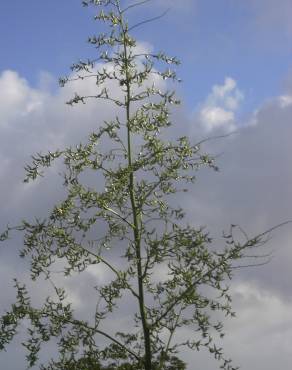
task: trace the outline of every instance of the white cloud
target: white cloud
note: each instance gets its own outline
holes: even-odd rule
[[[206,132],[210,132],[217,129],[220,129],[226,132],[230,132],[235,129],[236,113],[244,97],[243,93],[237,88],[237,84],[235,80],[227,76],[223,85],[214,85],[211,93],[206,100],[201,106],[198,113],[196,115],[201,125]]]
[[[242,370],[255,368],[258,370],[274,370],[280,364],[283,369],[289,369],[289,358],[291,354],[292,328],[292,303],[282,299],[278,296],[253,284],[240,283],[233,288],[234,304],[235,309],[238,313],[236,319],[231,321],[228,330],[229,332],[226,338],[226,348],[228,348],[236,362],[243,365]]]
[[[285,108],[290,106],[291,104],[292,106],[292,95],[283,95],[279,97],[279,103],[282,108]]]
[[[109,280],[109,279],[114,277],[113,272],[112,274],[108,267],[105,267],[101,262],[100,264],[94,265],[89,266],[86,270],[86,272],[90,275],[95,279],[96,279],[97,284],[101,284],[104,283]]]
[[[220,107],[216,106],[212,107],[213,106],[207,106],[203,108],[202,108],[200,112],[200,119],[201,123],[205,126],[206,131],[211,131],[214,129],[223,127],[226,131],[232,131],[234,128],[234,112],[230,111],[228,111]]]
[[[26,80],[20,77],[17,73],[13,71],[8,70],[3,72],[0,76],[0,102],[1,108],[0,127],[6,126],[10,121],[29,114],[39,109],[42,104],[43,100],[43,94],[40,92],[31,88],[28,84]]]

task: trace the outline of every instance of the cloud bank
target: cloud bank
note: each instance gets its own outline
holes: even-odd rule
[[[253,116],[253,125],[247,125],[226,139],[208,143],[206,149],[216,153],[224,153],[217,159],[222,170],[219,174],[204,172],[200,174],[196,186],[180,202],[188,210],[190,222],[206,226],[219,241],[220,232],[232,223],[239,224],[251,234],[263,231],[279,222],[292,218],[292,172],[291,161],[292,149],[290,141],[292,136],[292,96],[288,92],[262,105]],[[84,140],[89,133],[105,119],[111,118],[114,114],[112,107],[95,102],[71,108],[63,103],[77,91],[90,91],[94,86],[75,83],[53,93],[48,90],[31,87],[27,81],[13,71],[4,71],[0,77],[0,130],[0,164],[1,194],[0,225],[5,226],[7,221],[15,222],[25,216],[42,215],[62,196],[61,183],[57,178],[58,169],[50,170],[46,179],[30,185],[22,185],[23,167],[33,153],[61,147]],[[233,286],[235,308],[239,318],[227,323],[226,352],[245,370],[274,370],[276,365],[287,370],[290,357],[290,345],[292,337],[291,313],[292,250],[291,246],[292,228],[288,226],[276,232],[267,250],[274,250],[274,258],[270,264],[261,268],[239,270]],[[222,85],[214,85],[208,97],[200,105],[198,114],[190,120],[183,119],[183,125],[174,129],[179,137],[184,130],[194,136],[194,126],[196,135],[214,135],[219,129],[227,132],[237,127],[236,115],[244,96],[233,78],[226,78]],[[10,281],[17,273],[25,280],[29,278],[15,253],[15,246],[11,241],[9,248],[0,248],[1,296],[0,310],[3,311],[14,296]],[[95,284],[105,276],[103,271],[90,269],[84,281],[70,281],[67,286],[77,309],[86,309],[87,293],[86,287]],[[1,365],[7,370],[18,370],[23,368],[23,357],[15,356],[15,343],[9,346],[13,353],[1,355]],[[195,361],[206,370],[213,370],[215,364],[209,360],[209,355],[184,353],[185,358],[191,365]],[[124,321],[118,318],[116,324],[123,325]],[[179,119],[181,113],[176,113],[173,119]],[[40,290],[35,290],[35,295],[39,294]]]

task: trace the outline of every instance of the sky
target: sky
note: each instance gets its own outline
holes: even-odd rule
[[[204,225],[217,237],[232,224],[239,224],[251,235],[265,230],[287,220],[292,220],[292,142],[292,0],[153,0],[141,10],[137,8],[131,15],[131,23],[170,10],[162,19],[136,30],[135,35],[141,48],[164,51],[181,59],[182,65],[177,69],[182,82],[176,89],[184,104],[173,114],[174,131],[179,137],[184,131],[194,142],[206,137],[236,133],[224,138],[207,142],[206,149],[218,156],[219,173],[202,171],[195,186],[181,201],[193,223]],[[92,55],[92,49],[86,42],[88,36],[102,30],[92,19],[92,13],[82,8],[79,0],[21,1],[0,1],[0,43],[1,47],[0,70],[0,229],[9,222],[13,223],[29,215],[43,215],[57,200],[62,199],[61,182],[57,175],[58,169],[49,169],[47,178],[38,183],[23,185],[24,167],[33,153],[62,147],[82,141],[98,123],[113,116],[115,112],[109,106],[89,105],[72,108],[64,104],[75,91],[86,91],[95,87],[77,83],[59,89],[58,78],[70,73],[71,64]],[[225,352],[244,370],[259,370],[290,369],[292,358],[292,268],[292,225],[287,225],[272,233],[272,239],[267,247],[273,254],[272,262],[262,267],[238,271],[231,286],[237,318],[226,322]],[[13,300],[12,278],[17,274],[25,281],[29,276],[15,253],[19,239],[0,249],[0,312],[4,311]],[[6,353],[0,355],[0,365],[7,370],[24,370],[21,350],[16,356],[17,342],[13,342]],[[200,369],[213,370],[217,367],[205,353],[183,353],[190,370]],[[68,287],[78,308],[82,311],[84,288],[76,280]],[[88,279],[102,279],[102,274],[90,271]],[[34,294],[42,294],[38,289]]]

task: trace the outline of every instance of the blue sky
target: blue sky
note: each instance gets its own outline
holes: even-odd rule
[[[238,131],[224,140],[210,141],[204,149],[218,155],[219,173],[199,172],[197,182],[190,192],[179,199],[191,222],[206,225],[212,236],[219,239],[230,224],[239,224],[250,236],[286,220],[292,220],[292,119],[292,0],[153,0],[142,9],[133,10],[130,21],[134,23],[170,9],[166,16],[160,20],[137,29],[136,35],[140,49],[162,50],[181,59],[182,63],[178,71],[183,83],[177,89],[185,104],[173,114],[173,131],[176,136],[186,134],[195,142],[204,137]],[[101,28],[92,19],[92,11],[82,8],[79,0],[23,0],[4,1],[0,2],[0,187],[0,231],[9,221],[12,225],[28,215],[43,217],[63,195],[57,168],[50,169],[46,178],[31,184],[23,185],[24,167],[32,154],[61,148],[80,142],[104,120],[109,120],[117,114],[116,109],[96,102],[71,108],[64,104],[77,91],[96,91],[96,86],[86,82],[71,83],[60,89],[57,82],[59,77],[70,73],[70,64],[93,55],[93,49],[86,42],[88,36],[100,32]],[[274,259],[263,268],[242,270],[236,275],[232,287],[237,318],[226,325],[227,336],[223,343],[227,354],[244,370],[287,370],[291,368],[292,313],[292,225],[275,232],[267,250],[273,252]],[[15,275],[22,281],[28,281],[27,266],[17,258],[13,244],[8,248],[0,248],[0,315],[15,299],[11,281]],[[75,309],[82,314],[87,312],[86,301],[92,298],[86,287],[93,281],[103,283],[106,272],[91,269],[82,281],[77,280],[63,282]],[[12,343],[7,353],[0,353],[0,368],[7,370],[23,370],[23,358],[17,343]],[[184,353],[184,359],[190,364],[188,370],[193,370],[194,358],[198,369],[213,370],[217,368],[208,355]],[[48,288],[41,284],[32,291],[34,299],[41,297]],[[118,317],[111,325],[121,325]],[[191,335],[187,330],[178,335]]]
[[[280,93],[283,88],[282,83],[289,72],[292,57],[291,32],[287,25],[288,19],[281,19],[281,11],[278,17],[268,18],[270,12],[278,12],[276,3],[269,0],[261,6],[250,5],[250,1],[221,0],[179,1],[183,5],[177,6],[175,1],[157,1],[154,6],[150,5],[144,15],[151,16],[170,8],[170,12],[161,21],[146,25],[136,32],[138,39],[147,41],[154,45],[180,57],[183,63],[179,71],[184,82],[183,91],[184,98],[190,110],[205,97],[214,83],[222,83],[226,75],[234,78],[245,94],[245,101],[241,109],[247,111],[253,109],[262,101]],[[37,85],[40,72],[46,71],[56,77],[68,73],[69,66],[79,58],[86,58],[92,51],[86,43],[87,36],[95,32],[99,25],[89,19],[89,11],[81,8],[79,0],[47,1],[32,0],[27,2],[17,1],[2,1],[0,5],[0,35],[2,54],[0,62],[0,70],[11,69],[17,71],[33,85]],[[267,19],[261,19],[261,13],[268,13]],[[137,11],[133,13],[133,22],[139,15]],[[254,0],[254,4],[261,1]]]

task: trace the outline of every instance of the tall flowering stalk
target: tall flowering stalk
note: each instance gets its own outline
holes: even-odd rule
[[[6,240],[13,231],[21,231],[24,235],[21,257],[30,259],[32,281],[44,276],[53,285],[54,295],[49,296],[41,307],[33,307],[27,287],[15,279],[18,300],[1,318],[0,350],[16,336],[18,325],[25,319],[29,322],[26,340],[23,344],[28,351],[27,360],[30,367],[38,363],[40,350],[43,344],[52,340],[57,343],[58,354],[46,364],[39,365],[42,370],[77,370],[119,369],[170,370],[185,369],[185,365],[176,355],[183,346],[195,351],[205,347],[220,361],[221,367],[227,370],[233,369],[230,360],[225,359],[221,348],[215,344],[216,333],[223,338],[223,324],[214,320],[213,312],[220,311],[227,316],[233,315],[227,281],[231,279],[235,262],[242,259],[249,250],[262,244],[265,234],[239,242],[234,237],[235,225],[225,237],[226,248],[220,252],[211,246],[212,240],[204,228],[196,228],[186,223],[184,210],[172,205],[170,199],[195,182],[197,171],[203,166],[217,170],[213,158],[201,152],[201,143],[193,144],[184,136],[174,141],[165,141],[164,132],[171,126],[169,105],[179,103],[172,91],[163,91],[152,81],[177,80],[176,73],[171,67],[179,64],[178,60],[163,53],[139,53],[132,31],[149,20],[132,25],[127,20],[127,12],[149,1],[143,1],[122,7],[123,1],[117,0],[83,1],[84,6],[93,6],[97,12],[95,19],[104,23],[108,32],[88,38],[98,53],[96,59],[80,61],[72,66],[73,77],[60,79],[61,86],[73,80],[95,80],[97,94],[85,96],[76,93],[67,104],[73,105],[91,100],[106,100],[118,108],[119,114],[111,120],[100,124],[90,135],[87,143],[42,155],[38,153],[26,168],[25,182],[34,180],[57,159],[62,160],[65,168],[63,176],[67,197],[54,207],[45,220],[25,221],[15,227],[9,227],[1,236],[1,241]],[[54,283],[54,264],[59,260],[65,277],[80,273],[80,280],[91,265],[98,269],[102,266],[110,271],[112,277],[105,284],[96,286],[92,294],[96,295],[96,306],[87,308],[88,318],[78,318],[63,288]],[[131,325],[115,333],[108,325],[116,313],[122,315],[120,307],[126,303],[132,316]],[[104,184],[97,183],[95,187],[86,184],[85,172],[100,173]],[[190,336],[181,338],[180,331],[187,326]],[[107,150],[102,152],[99,148],[103,142],[107,142]],[[116,89],[109,89],[106,84],[114,81]]]

